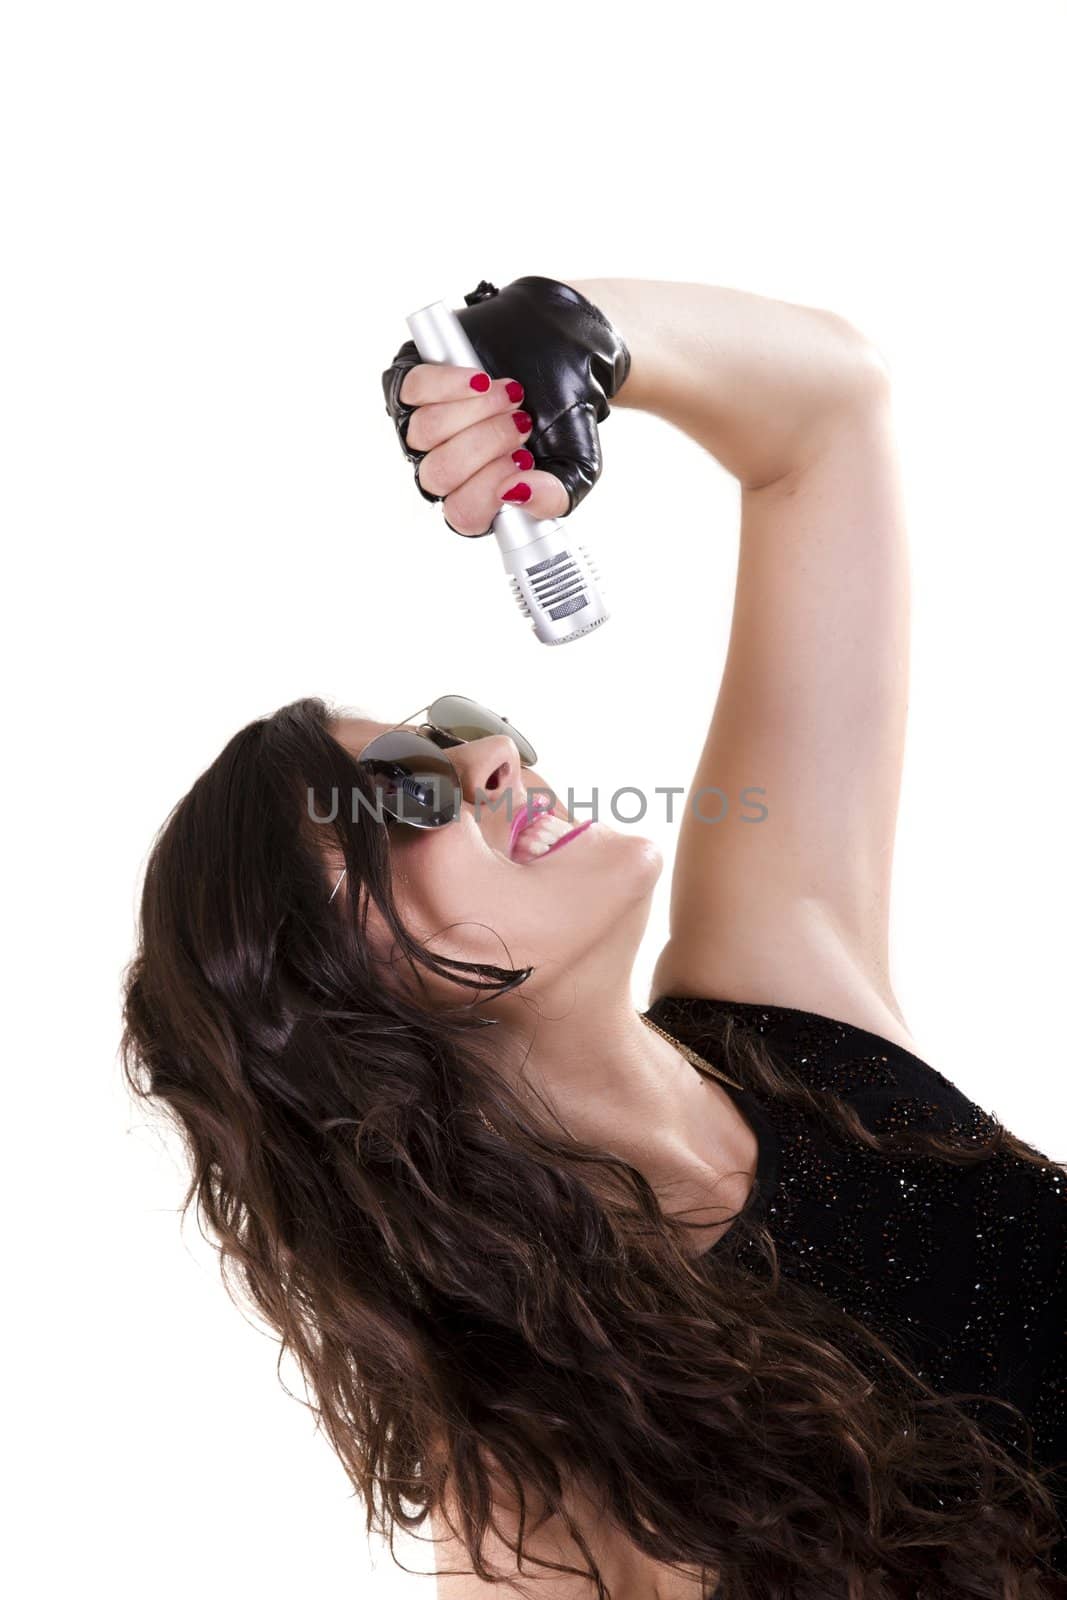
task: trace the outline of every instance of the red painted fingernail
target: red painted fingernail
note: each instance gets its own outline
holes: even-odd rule
[[[512,414],[512,419],[519,432],[529,432],[532,428],[532,418],[526,411],[518,411]]]
[[[512,452],[512,459],[521,470],[529,470],[533,468],[534,464],[534,458],[531,452],[524,448],[519,448]]]
[[[532,492],[530,485],[526,483],[521,483],[516,485],[500,497],[507,501],[520,502],[524,502],[530,499]]]
[[[515,380],[509,380],[505,386],[509,398],[513,403],[521,401],[524,396],[524,388],[522,384]]]
[[[471,377],[470,382],[470,387],[478,392],[483,393],[488,391],[491,386],[491,380],[487,373],[480,372]]]

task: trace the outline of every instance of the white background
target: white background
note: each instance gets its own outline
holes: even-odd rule
[[[183,1170],[176,1152],[124,1099],[116,1062],[119,993],[144,857],[168,810],[240,725],[310,692],[398,719],[439,691],[465,691],[498,706],[537,741],[544,773],[560,784],[687,783],[704,735],[725,645],[736,548],[737,486],[684,436],[645,415],[617,410],[604,426],[605,475],[577,514],[610,586],[613,620],[571,649],[539,647],[511,603],[492,541],[462,544],[416,493],[384,412],[380,381],[414,307],[527,273],[701,280],[834,309],[864,329],[890,362],[911,535],[914,590],[913,698],[897,851],[893,980],[924,1056],[1020,1133],[1067,1157],[1063,1036],[1064,341],[1062,222],[1064,11],[1060,4],[774,4],[539,7],[201,3],[64,5],[14,0],[0,39],[4,224],[2,455],[7,532],[9,997],[7,1006],[8,1438],[18,1429],[12,1526],[25,1596],[79,1594],[90,1581],[113,1600],[356,1593],[372,1567],[375,1596],[432,1596],[432,1579],[406,1578],[366,1536],[341,1468],[275,1376],[276,1346],[228,1301],[194,1223],[177,1228]],[[660,813],[645,820],[667,855],[635,997],[663,940],[674,831]]]

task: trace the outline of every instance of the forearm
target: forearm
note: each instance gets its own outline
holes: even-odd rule
[[[631,373],[611,403],[650,411],[680,428],[702,445],[747,488],[774,481],[803,461],[843,400],[884,370],[875,348],[846,320],[831,312],[715,285],[636,279],[564,280],[594,303],[613,322],[631,350]]]

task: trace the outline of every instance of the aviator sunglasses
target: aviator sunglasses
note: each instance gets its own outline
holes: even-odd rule
[[[436,828],[451,822],[462,805],[462,786],[455,766],[442,751],[485,736],[506,734],[514,741],[522,767],[532,767],[538,758],[533,746],[503,717],[467,697],[446,694],[404,720],[408,725],[425,711],[427,720],[414,730],[402,724],[375,737],[360,751],[356,762],[367,774],[375,792],[378,814],[387,822],[419,828]],[[343,868],[328,899],[332,902],[348,871]]]
[[[448,748],[487,736],[505,734],[514,742],[523,768],[534,766],[538,757],[532,745],[504,718],[470,698],[446,694],[404,720],[410,724],[425,711],[426,719],[414,730],[401,724],[371,740],[356,757],[376,792],[379,813],[389,821],[418,828],[437,828],[452,821],[462,803],[462,788],[458,772],[444,752]]]

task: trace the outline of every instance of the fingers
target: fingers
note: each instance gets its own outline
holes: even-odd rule
[[[493,512],[505,504],[518,504],[534,518],[557,518],[567,515],[569,507],[569,497],[565,487],[558,477],[550,471],[536,469],[508,474],[498,490],[499,504]]]
[[[533,418],[529,413],[509,404],[509,409],[462,428],[428,451],[419,464],[419,481],[423,489],[431,495],[447,496],[493,460],[525,443],[533,428]],[[437,424],[432,417],[426,428],[433,430]],[[423,413],[420,409],[412,419],[412,426]],[[412,431],[409,426],[408,439],[410,444]]]
[[[421,363],[413,366],[406,372],[398,393],[398,399],[411,407],[468,399],[472,396],[486,393],[493,381],[482,369],[445,363]],[[496,380],[499,385],[506,380]]]
[[[421,363],[408,368],[396,398],[413,409],[406,427],[406,444],[421,455],[417,481],[426,495],[440,497],[446,522],[458,533],[472,538],[486,534],[503,505],[516,504],[538,519],[567,515],[572,500],[568,489],[555,472],[540,470],[525,443],[535,427],[535,418],[523,408],[524,389],[520,381],[505,378],[493,379],[476,368],[443,363]]]
[[[442,507],[445,519],[456,532],[469,537],[478,537],[489,531],[497,514],[505,505],[515,504],[535,518],[561,517],[568,512],[569,497],[560,479],[550,472],[521,466],[518,457],[532,461],[534,457],[520,447],[511,454],[498,457],[479,470],[445,498]],[[520,491],[511,500],[505,497],[516,490]]]
[[[462,400],[433,403],[418,407],[411,415],[407,429],[407,442],[410,448],[424,452],[432,451],[474,426],[486,420],[516,413],[521,405],[524,392],[522,384],[514,380],[497,380],[486,393]],[[454,485],[448,484],[432,492],[446,493]],[[507,439],[506,425],[502,425],[501,439]],[[474,462],[475,466],[484,464],[485,456]]]

